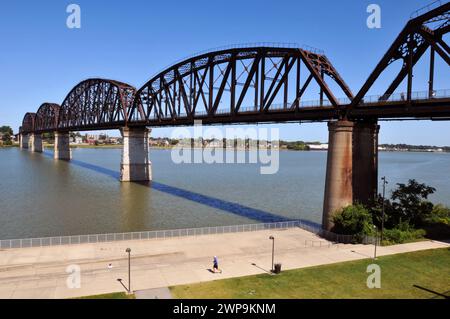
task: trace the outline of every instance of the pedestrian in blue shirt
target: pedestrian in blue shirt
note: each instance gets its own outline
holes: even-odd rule
[[[218,260],[217,256],[214,256],[213,263],[213,272],[217,273],[216,272],[222,273],[222,270],[220,270],[218,264]]]

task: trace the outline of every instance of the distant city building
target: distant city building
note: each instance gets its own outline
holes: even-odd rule
[[[82,144],[83,142],[83,138],[78,136],[76,136],[74,137],[72,142],[75,144]]]
[[[328,144],[307,144],[310,150],[328,150]]]

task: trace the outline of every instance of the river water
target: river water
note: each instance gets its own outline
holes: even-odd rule
[[[51,150],[41,154],[15,148],[0,149],[0,239],[23,238],[183,228],[265,222],[278,220],[305,219],[315,222],[321,221],[326,161],[326,152],[305,152],[281,151],[279,171],[272,175],[260,175],[260,164],[176,164],[172,161],[170,150],[149,150],[153,168],[153,181],[150,185],[118,182],[121,149],[74,149],[72,162],[53,161]],[[397,183],[413,178],[437,188],[437,192],[431,197],[432,201],[450,205],[450,153],[426,153],[382,152],[379,156],[379,174],[388,176],[390,190]]]

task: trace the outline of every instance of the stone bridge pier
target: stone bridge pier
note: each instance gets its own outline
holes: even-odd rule
[[[41,152],[43,151],[43,147],[42,134],[35,133],[31,133],[29,142],[31,147],[31,151],[34,152]]]
[[[55,159],[64,160],[71,160],[71,155],[72,157],[70,146],[70,139],[69,132],[60,132],[56,131],[54,135],[55,136],[54,147],[54,157]]]
[[[27,134],[20,134],[20,148],[23,149],[28,149],[29,147],[29,135]]]
[[[121,129],[121,134],[123,138],[123,146],[121,159],[120,176],[120,180],[123,182],[143,181],[143,182],[152,180],[152,175],[151,162],[149,161],[148,136],[151,131],[145,127],[137,127],[135,128],[125,127]]]
[[[378,137],[379,127],[376,121],[370,122],[357,122],[342,120],[334,122],[329,122],[328,126],[329,130],[329,137],[323,213],[322,226],[324,230],[331,230],[333,226],[332,219],[333,215],[340,209],[354,203],[368,204],[377,197],[378,179]]]

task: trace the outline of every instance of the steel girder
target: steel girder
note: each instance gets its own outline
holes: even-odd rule
[[[332,79],[342,90],[348,98],[353,99],[351,91],[326,56],[315,52],[294,48],[252,47],[250,48],[236,48],[206,53],[178,63],[158,74],[137,91],[134,103],[128,115],[128,123],[138,125],[144,123],[148,125],[187,125],[197,119],[205,120],[210,123],[225,123],[244,120],[250,122],[266,121],[269,114],[280,112],[294,114],[302,111],[301,97],[313,80],[320,89],[320,102],[315,109],[332,107],[336,112],[339,106],[339,102],[325,81],[325,75]],[[300,83],[300,75],[301,65],[305,65],[308,76],[304,83]],[[276,99],[281,103],[275,104]]]
[[[450,3],[447,3],[432,10],[409,21],[375,68],[350,104],[351,109],[356,107],[364,102],[363,98],[376,80],[391,63],[398,60],[402,60],[403,62],[401,69],[386,90],[384,94],[380,97],[380,101],[388,100],[404,79],[407,77],[407,90],[405,98],[406,102],[411,102],[413,68],[429,47],[431,51],[429,69],[430,69],[429,86],[429,93],[431,99],[433,92],[434,58],[436,51],[450,67],[450,50],[448,45],[442,37],[450,31]]]
[[[22,125],[20,131],[21,133],[28,134],[34,132],[35,122],[36,113],[27,112],[24,117],[22,123]]]
[[[113,128],[127,125],[127,113],[133,101],[135,92],[135,88],[128,84],[112,80],[94,78],[83,81],[73,88],[62,103],[60,109],[57,130],[81,130],[90,127],[108,127]]]
[[[60,109],[60,105],[53,103],[43,103],[39,108],[36,114],[35,118],[34,131],[38,133],[43,132],[53,131],[57,130],[58,126],[59,113]]]

